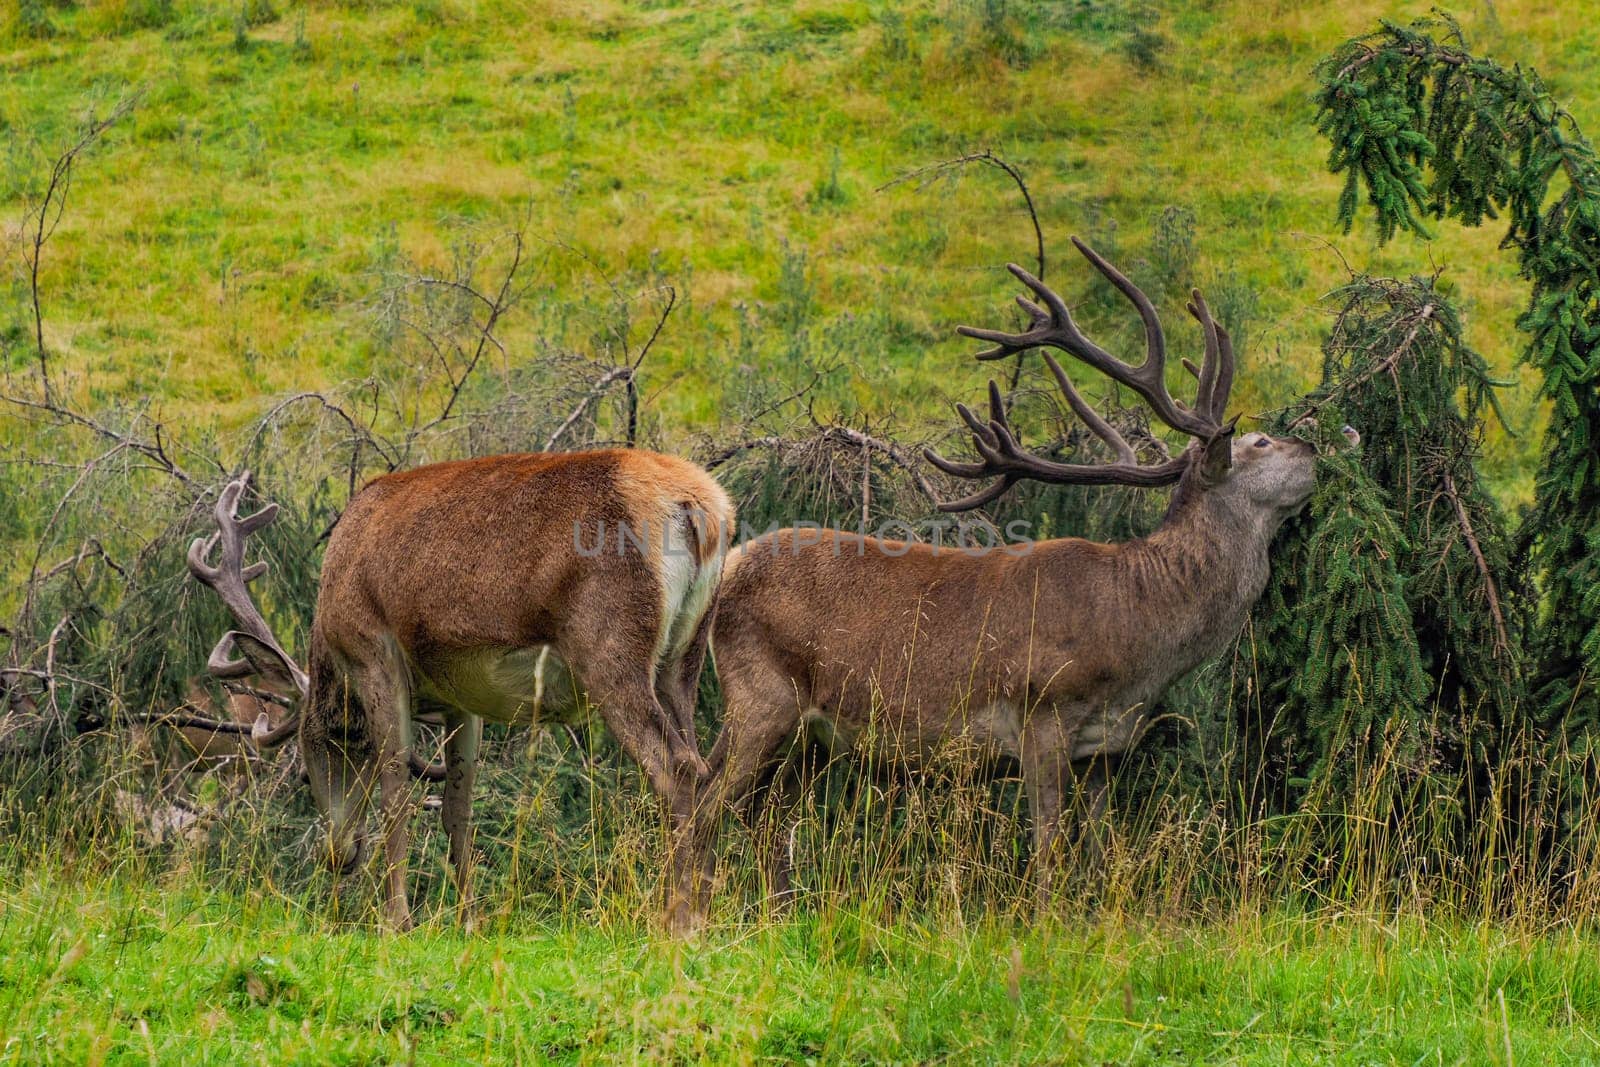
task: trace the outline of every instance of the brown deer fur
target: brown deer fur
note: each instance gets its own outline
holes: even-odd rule
[[[194,769],[204,771],[230,769],[242,774],[249,760],[257,755],[258,747],[250,734],[241,730],[221,730],[189,722],[182,722],[175,728],[191,754],[191,764]],[[211,694],[201,678],[191,678],[185,692],[185,710],[191,709],[200,716],[243,727],[252,725],[264,716],[269,727],[279,725],[290,713],[286,706],[249,692],[228,691],[220,702]]]
[[[466,897],[470,863],[470,795],[482,718],[509,723],[562,720],[590,701],[678,820],[687,817],[705,766],[694,738],[694,701],[733,507],[720,487],[700,468],[674,457],[629,450],[580,453],[508,455],[434,465],[375,479],[353,499],[328,542],[311,641],[310,692],[299,735],[313,792],[331,822],[331,860],[342,868],[360,857],[365,805],[375,780],[382,791],[388,915],[397,926],[408,922],[405,884],[411,715],[424,707],[443,712],[447,734],[443,815],[460,892]]]

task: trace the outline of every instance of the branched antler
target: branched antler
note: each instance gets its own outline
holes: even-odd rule
[[[279,643],[249,594],[248,584],[268,571],[264,560],[246,566],[243,558],[246,538],[276,520],[279,508],[274,502],[243,518],[237,514],[240,501],[250,482],[248,470],[229,483],[219,495],[214,511],[218,530],[208,537],[196,537],[187,554],[188,567],[195,578],[215,591],[240,627],[225,633],[211,653],[207,666],[212,676],[226,680],[258,675],[292,685],[303,700],[309,692],[309,677]],[[256,744],[267,747],[286,741],[298,725],[298,715],[290,717],[275,729],[269,728],[264,713],[251,731]],[[220,546],[221,553],[216,566],[207,562]]]
[[[1201,367],[1182,361],[1199,383],[1192,407],[1173,399],[1165,384],[1166,340],[1153,303],[1135,284],[1075,236],[1072,243],[1134,306],[1145,327],[1146,357],[1135,367],[1104,350],[1081,331],[1064,302],[1053,290],[1020,266],[1008,263],[1008,270],[1033,292],[1040,303],[1021,296],[1016,301],[1030,316],[1030,327],[1019,334],[960,325],[958,333],[995,344],[976,357],[984,361],[1001,359],[1031,348],[1045,346],[1060,349],[1138,394],[1163,423],[1196,439],[1205,455],[1206,468],[1215,475],[1225,471],[1230,460],[1233,423],[1222,421],[1234,374],[1234,353],[1227,333],[1215,320],[1197,289],[1188,307],[1205,334],[1205,356]],[[1139,465],[1136,452],[1123,436],[1084,400],[1059,362],[1049,352],[1042,356],[1075,414],[1115,453],[1116,462],[1105,464],[1069,464],[1046,460],[1022,447],[1010,425],[999,386],[991,379],[989,417],[983,420],[962,403],[956,408],[971,432],[980,461],[969,463],[949,461],[930,449],[924,452],[929,461],[946,473],[966,479],[1000,478],[994,483],[967,498],[939,505],[945,511],[966,511],[994,501],[1019,480],[1029,479],[1058,484],[1160,486],[1176,483],[1193,462],[1191,452],[1152,466]]]

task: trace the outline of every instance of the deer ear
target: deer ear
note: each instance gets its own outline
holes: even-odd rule
[[[1201,472],[1203,483],[1208,486],[1216,485],[1225,480],[1231,467],[1233,438],[1237,419],[1234,419],[1204,444],[1201,460]]]
[[[229,635],[232,639],[233,650],[248,664],[250,672],[274,684],[292,689],[296,686],[296,680],[276,651],[254,636],[233,630]]]

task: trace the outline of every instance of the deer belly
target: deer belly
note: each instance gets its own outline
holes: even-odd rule
[[[1000,701],[967,715],[955,714],[927,717],[909,716],[897,719],[881,716],[870,718],[828,713],[813,706],[802,714],[802,726],[808,738],[831,752],[840,753],[852,750],[889,763],[917,766],[933,761],[968,761],[981,766],[1001,765],[1020,756],[1020,709]]]
[[[430,670],[420,679],[422,695],[491,721],[517,725],[574,721],[586,702],[573,674],[548,644],[526,648],[478,650],[452,655],[445,662],[430,664]]]

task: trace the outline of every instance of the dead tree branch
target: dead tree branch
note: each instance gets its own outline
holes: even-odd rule
[[[476,323],[476,338],[470,354],[458,353],[465,356],[457,372],[440,352],[440,360],[449,383],[449,389],[445,401],[429,421],[420,425],[414,424],[408,432],[404,451],[409,454],[412,444],[418,437],[451,418],[463,391],[491,346],[505,356],[505,348],[495,335],[496,327],[522,294],[514,287],[524,263],[525,243],[521,230],[513,230],[507,236],[512,245],[512,257],[492,298],[479,290],[468,281],[428,278],[417,278],[415,284],[447,287],[467,295],[486,309],[482,323]],[[436,340],[425,333],[431,344]]]
[[[1452,474],[1445,470],[1443,477],[1443,489],[1453,505],[1456,516],[1483,581],[1486,597],[1496,631],[1495,652],[1503,657],[1509,654],[1511,646],[1499,600],[1498,591],[1492,572],[1485,558],[1464,505],[1457,492]]]
[[[836,424],[818,424],[810,436],[763,435],[748,438],[722,448],[700,462],[706,470],[714,470],[728,463],[744,452],[755,450],[773,450],[781,453],[823,445],[843,446],[865,456],[875,455],[902,471],[919,493],[936,505],[942,498],[927,478],[917,457],[897,444],[846,425]]]
[[[622,349],[623,361],[603,371],[572,407],[567,415],[545,441],[544,451],[552,451],[560,441],[616,383],[623,383],[625,400],[625,444],[631,448],[637,445],[639,401],[637,382],[638,373],[650,351],[661,335],[677,301],[676,289],[670,285],[660,288],[665,297],[651,332],[636,353],[629,353],[630,341],[626,330],[613,331]]]
[[[133,110],[142,94],[136,91],[120,100],[104,117],[92,119],[80,130],[76,141],[54,160],[42,199],[28,214],[24,226],[31,231],[23,256],[28,270],[31,303],[34,320],[36,350],[44,399],[49,403],[52,390],[43,330],[43,312],[39,275],[45,246],[53,235],[64,213],[75,167],[79,159],[109,129]]]
[[[899,176],[880,186],[875,191],[882,192],[901,184],[916,181],[920,189],[940,177],[961,171],[973,164],[991,167],[1001,171],[1016,185],[1024,200],[1035,238],[1036,277],[1043,281],[1046,275],[1045,243],[1034,200],[1023,176],[1016,167],[997,155],[990,148],[981,151],[929,164]],[[1012,370],[1007,396],[1015,392],[1019,384],[1026,352],[1018,351]]]

